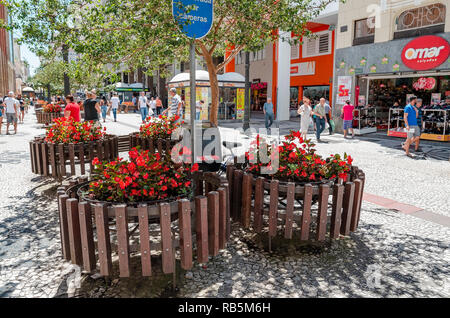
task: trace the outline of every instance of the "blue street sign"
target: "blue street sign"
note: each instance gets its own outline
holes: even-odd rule
[[[213,21],[213,0],[172,0],[173,14],[175,20],[179,25],[182,32],[186,34],[189,38],[198,39],[207,35],[212,27]]]

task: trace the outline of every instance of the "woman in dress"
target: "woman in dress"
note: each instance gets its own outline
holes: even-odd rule
[[[299,107],[298,112],[299,115],[301,115],[301,125],[300,129],[301,131],[301,135],[304,140],[306,140],[307,136],[307,134],[311,119],[312,108],[311,107],[311,101],[308,97],[304,96],[303,99],[303,104]]]

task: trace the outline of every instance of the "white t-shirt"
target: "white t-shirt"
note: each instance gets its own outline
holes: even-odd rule
[[[147,107],[147,101],[148,101],[146,96],[139,96],[139,107],[144,108],[142,107]]]
[[[113,109],[117,109],[119,107],[120,101],[119,97],[115,96],[111,98],[111,104]]]
[[[17,105],[19,108],[20,104],[19,101],[17,99],[9,97],[7,97],[6,99],[5,97],[4,103],[6,106],[6,113],[15,113],[16,111],[14,105]]]
[[[156,109],[156,100],[152,100],[148,103],[150,103],[150,107],[153,109]]]

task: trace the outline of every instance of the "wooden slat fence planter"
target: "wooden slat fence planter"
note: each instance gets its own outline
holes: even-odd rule
[[[44,142],[45,137],[39,136],[29,143],[30,147],[31,163],[32,172],[42,176],[48,176],[61,180],[69,176],[84,175],[88,170],[92,172],[92,162],[93,158],[97,157],[101,160],[115,160],[118,156],[118,137],[113,135],[107,135],[104,139],[87,143],[73,144],[56,144]],[[77,167],[79,167],[79,171],[77,173]]]
[[[226,179],[198,172],[195,176],[195,182],[199,187],[195,196],[191,200],[180,199],[165,203],[130,205],[86,202],[78,193],[78,189],[88,184],[88,177],[79,177],[64,181],[58,191],[58,202],[62,251],[64,259],[83,267],[84,271],[91,273],[98,269],[101,276],[111,276],[113,260],[118,258],[120,277],[129,277],[133,275],[152,276],[152,256],[162,258],[162,270],[164,274],[174,273],[176,259],[180,260],[182,269],[188,270],[192,268],[194,259],[199,263],[207,263],[210,256],[216,256],[220,250],[225,248],[229,237],[228,183]],[[140,257],[141,267],[140,273],[131,272],[130,259],[131,253]],[[157,217],[158,225],[149,221]]]
[[[48,113],[44,112],[41,110],[35,110],[36,117],[39,124],[44,124],[48,125],[52,123],[54,119],[58,118],[63,117],[63,114],[61,113]]]
[[[179,141],[167,139],[155,138],[149,138],[151,137],[146,138],[140,137],[138,133],[133,133],[129,135],[129,148],[131,149],[138,146],[143,150],[147,150],[151,153],[160,152],[158,153],[166,152],[170,152],[172,149]]]
[[[243,228],[252,230],[257,233],[268,232],[270,250],[270,239],[280,234],[291,240],[296,232],[302,241],[314,241],[323,242],[329,239],[336,239],[341,236],[348,236],[350,232],[356,231],[359,222],[365,179],[365,173],[356,167],[352,167],[348,182],[337,184],[313,184],[300,185],[293,183],[287,183],[260,177],[254,177],[230,164],[227,168],[227,177],[230,187],[230,193],[229,204],[231,208],[231,216],[234,221],[240,222]]]

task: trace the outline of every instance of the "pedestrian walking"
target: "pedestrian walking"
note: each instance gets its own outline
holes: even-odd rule
[[[307,140],[307,135],[310,123],[311,123],[311,115],[312,113],[311,102],[309,98],[305,96],[304,98],[303,96],[303,104],[299,107],[298,112],[298,113],[301,117],[301,122],[300,129],[303,140]]]
[[[156,115],[156,101],[154,97],[151,97],[149,104],[150,105],[151,115],[154,116]]]
[[[265,115],[265,126],[268,131],[269,135],[271,132],[271,127],[273,123],[274,119],[274,113],[273,106],[271,98],[267,98],[267,102],[263,104],[263,111]]]
[[[85,115],[85,121],[93,121],[98,123],[99,121],[99,115],[101,112],[100,104],[96,98],[96,94],[94,90],[89,92],[88,91],[87,97],[88,97],[83,104],[84,111]]]
[[[156,115],[158,116],[162,114],[163,110],[163,105],[161,100],[158,95],[156,98]]]
[[[9,135],[9,130],[10,124],[13,124],[14,128],[14,134],[17,134],[18,112],[20,104],[18,100],[14,97],[14,92],[10,91],[7,98],[5,98],[4,103],[6,110],[7,123],[6,134]]]
[[[138,101],[138,108],[140,111],[143,124],[148,115],[148,105],[149,103],[147,97],[145,96],[145,92],[141,92]]]
[[[329,135],[332,135],[333,133],[332,121],[331,110],[331,106],[327,103],[326,102],[325,98],[321,98],[320,101],[321,105],[323,103],[324,105],[326,116],[327,121],[328,125]]]
[[[402,147],[405,151],[407,156],[411,157],[409,149],[411,144],[417,142],[417,139],[420,139],[420,135],[421,133],[417,121],[418,113],[415,107],[417,101],[417,97],[413,96],[409,99],[409,104],[405,107],[404,112],[404,120],[406,128],[407,134],[407,139]]]
[[[120,100],[117,94],[118,93],[114,93],[112,98],[111,99],[110,104],[111,102],[111,108],[113,113],[114,121],[115,123],[117,120],[117,111],[119,107],[120,103]]]
[[[417,124],[419,133],[418,134],[418,138],[416,138],[415,145],[415,152],[421,152],[422,150],[420,147],[420,140],[422,128],[422,124],[423,110],[422,105],[423,107],[423,100],[419,98],[418,98],[416,102],[415,109],[416,109],[417,117]]]
[[[181,117],[182,111],[182,107],[183,103],[175,88],[171,88],[169,92],[170,96],[170,104],[168,108],[163,112],[163,115],[167,114],[167,116],[175,116],[177,115]]]
[[[197,121],[201,119],[200,118],[201,113],[204,103],[204,101],[202,100],[198,101],[197,100],[196,107],[196,119]]]
[[[22,98],[21,94],[18,94],[17,97],[17,99],[19,103],[19,107],[20,111],[19,116],[19,122],[22,123],[24,122],[25,111],[25,107],[24,100]]]
[[[351,129],[352,138],[354,138],[353,121],[353,115],[355,107],[353,106],[349,100],[347,100],[345,105],[343,106],[341,116],[343,120],[344,139],[345,138],[347,138],[348,131],[350,131]]]
[[[80,106],[76,103],[74,102],[74,98],[72,95],[68,95],[67,97],[66,95],[66,102],[68,103],[65,108],[64,111],[64,115],[66,119],[72,118],[74,121],[79,122],[81,121],[80,110]]]
[[[108,106],[105,102],[106,101],[102,98],[99,103],[100,105],[102,117],[104,123],[106,122],[106,118],[107,114]]]
[[[326,114],[324,105],[320,103],[318,103],[314,108],[312,114],[316,116],[316,138],[318,143],[322,142],[320,138],[320,136],[324,129],[327,122]]]

